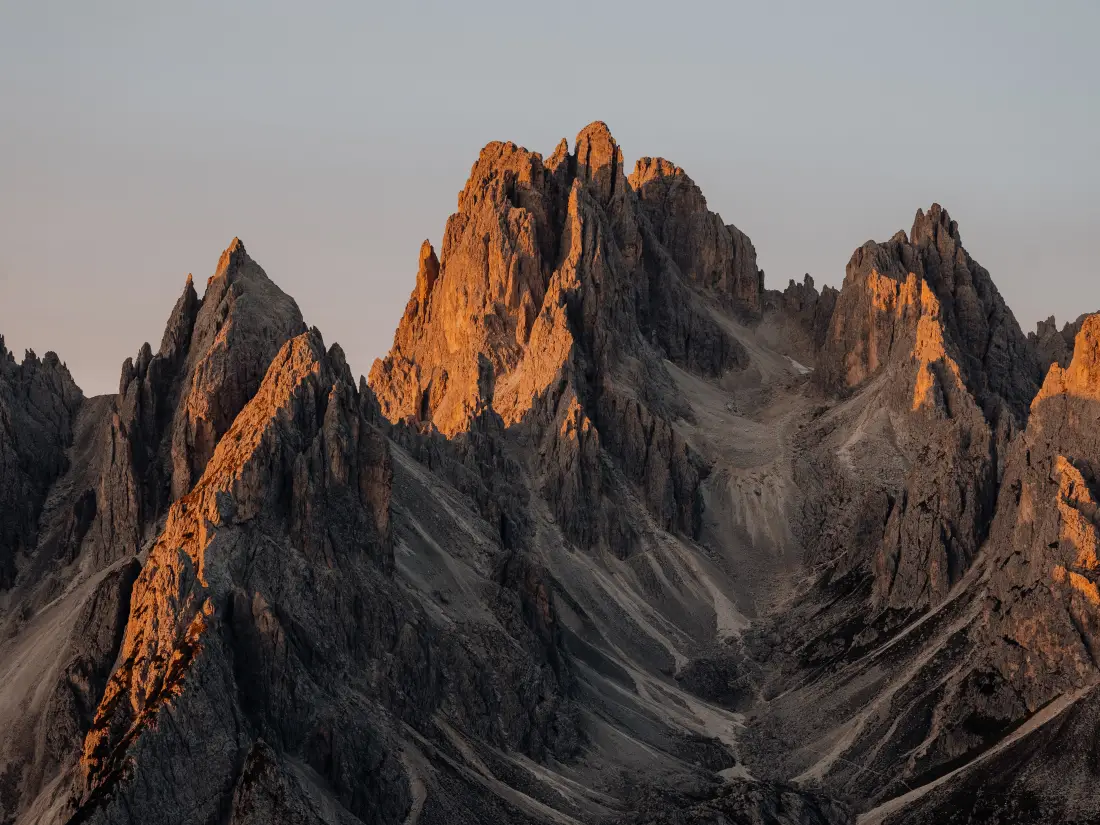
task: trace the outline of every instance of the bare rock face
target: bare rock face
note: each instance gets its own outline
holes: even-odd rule
[[[10,587],[15,580],[17,560],[32,553],[37,543],[39,518],[50,487],[68,466],[66,451],[72,442],[74,422],[83,400],[83,395],[55,353],[49,352],[42,360],[29,350],[21,364],[16,362],[0,335],[0,513],[0,591]]]
[[[719,215],[709,211],[701,190],[681,168],[662,158],[639,158],[628,181],[638,198],[660,242],[671,255],[682,273],[702,286],[731,297],[737,306],[751,313],[760,311],[763,289],[763,274],[757,266],[756,251],[748,237],[734,226],[725,226]]]
[[[546,491],[569,534],[582,543],[620,543],[623,527],[578,505],[606,488],[602,463],[606,454],[632,482],[641,485],[648,508],[663,524],[691,533],[697,529],[699,466],[668,421],[676,402],[664,398],[662,387],[671,388],[660,357],[705,374],[718,374],[743,362],[744,352],[695,299],[688,283],[723,290],[751,305],[757,298],[758,275],[751,245],[722,226],[682,171],[673,186],[687,194],[662,201],[655,187],[663,186],[645,166],[629,181],[624,174],[622,152],[603,123],[593,123],[578,135],[572,155],[563,142],[549,160],[512,144],[490,143],[482,152],[460,197],[458,212],[449,219],[438,265],[429,246],[422,248],[417,284],[389,355],[372,367],[370,381],[387,419],[426,422],[449,436],[465,431],[481,406],[490,379],[493,408],[506,426],[534,426],[547,476]],[[694,247],[713,242],[722,246],[713,254]],[[635,397],[631,386],[644,386],[649,397]],[[738,279],[751,268],[752,285],[744,286]],[[675,244],[679,260],[664,245],[664,237]],[[645,184],[649,197],[635,190]]]
[[[19,707],[0,710],[5,734],[0,743],[0,810],[10,822],[16,812],[28,809],[37,796],[59,776],[75,770],[82,742],[117,657],[128,614],[131,589],[141,567],[135,559],[126,560],[97,576],[73,594],[74,609],[70,615],[59,605],[46,613],[45,621],[32,622],[25,638],[6,648],[11,657],[4,665],[5,692],[10,700],[20,681],[27,679],[27,667],[42,677],[25,696]],[[26,812],[29,822],[44,814],[32,808]],[[19,661],[29,654],[41,660],[30,665]]]
[[[314,583],[312,571],[339,565],[368,577],[383,576],[393,562],[388,533],[388,455],[380,435],[362,419],[357,396],[338,349],[326,353],[315,331],[288,341],[272,364],[266,380],[217,447],[196,487],[172,506],[166,525],[135,588],[119,663],[109,683],[83,748],[84,791],[77,819],[114,821],[125,810],[128,822],[221,802],[215,791],[231,796],[241,754],[249,748],[248,711],[260,727],[252,733],[291,737],[334,736],[337,731],[325,728],[325,706],[313,698],[292,712],[285,689],[305,675],[298,655],[286,659],[305,614],[285,613],[284,598],[293,598],[298,610],[317,611],[317,598],[337,592]],[[190,776],[190,784],[167,789],[128,781],[128,765],[136,762],[149,777],[160,773]],[[316,655],[339,638],[325,634],[308,643]],[[388,802],[364,800],[363,805],[401,805],[402,793],[390,793]],[[185,728],[156,722],[167,714],[186,720]],[[293,535],[294,551],[276,549]],[[393,767],[364,765],[360,769],[385,772]],[[313,727],[305,730],[302,716],[314,715]],[[303,680],[294,690],[308,690],[313,681]],[[283,578],[296,567],[293,584]],[[277,704],[279,715],[264,723]],[[263,546],[265,559],[253,556]]]
[[[1017,744],[1014,737],[992,763],[975,767],[965,785],[993,783],[1005,794],[988,802],[958,799],[946,808],[943,796],[924,800],[898,822],[937,821],[945,810],[960,818],[971,811],[1019,811],[1019,821],[1077,821],[1095,815],[1095,793],[1051,795],[1063,780],[1048,770],[1060,757],[1045,757],[1034,766],[1034,750],[1061,742],[1070,752],[1082,750],[1081,738],[1094,736],[1096,705],[1093,688],[1100,680],[1097,653],[1100,648],[1096,549],[1100,534],[1096,519],[1095,459],[1100,448],[1100,315],[1084,318],[1068,368],[1053,365],[1032,405],[1027,428],[1012,444],[985,553],[983,585],[959,597],[961,609],[950,647],[938,654],[939,664],[926,663],[913,683],[927,693],[925,709],[902,710],[901,724],[911,724],[931,706],[934,710],[921,748],[908,763],[911,776],[934,776],[965,756],[978,755],[1027,719],[1034,720]],[[1067,769],[1078,783],[1096,776],[1091,767]],[[942,688],[932,688],[933,678],[943,678]],[[1049,717],[1048,730],[1036,730]]]
[[[961,246],[957,224],[936,204],[926,213],[918,211],[910,237],[901,232],[884,244],[869,242],[854,253],[830,319],[816,377],[822,385],[849,392],[860,387],[878,399],[866,406],[862,427],[840,451],[851,466],[851,447],[875,431],[887,433],[895,457],[881,456],[861,487],[846,492],[841,484],[832,487],[838,508],[845,513],[830,539],[814,542],[823,558],[841,558],[847,575],[864,564],[858,552],[853,557],[846,548],[874,546],[872,601],[898,611],[921,610],[941,600],[970,567],[988,533],[1009,440],[1027,417],[1027,406],[1037,390],[1038,360],[984,269],[974,262]],[[822,455],[815,460],[817,473],[831,460]]]
[[[763,299],[763,312],[780,329],[783,339],[776,341],[777,345],[789,347],[810,362],[816,363],[819,354],[824,348],[833,314],[840,292],[827,284],[819,292],[812,277],[807,273],[800,284],[791,278],[782,293],[776,290],[765,291]]]
[[[229,809],[232,823],[258,822],[267,814],[306,822],[333,821],[316,802],[318,784],[347,811],[348,821],[402,822],[418,799],[402,754],[449,730],[535,754],[551,740],[546,731],[563,730],[551,665],[530,661],[515,642],[492,639],[504,626],[459,635],[432,619],[395,582],[391,505],[394,472],[389,443],[370,420],[374,400],[359,396],[338,346],[327,350],[314,329],[287,342],[275,358],[261,386],[222,437],[196,486],[174,505],[134,589],[119,658],[84,743],[73,821],[100,822],[204,819]],[[544,590],[539,609],[548,629],[555,622]],[[511,599],[495,597],[503,620]],[[530,633],[522,619],[512,629]]]
[[[222,255],[215,273],[208,282],[201,308],[196,314],[184,370],[183,385],[174,421],[171,445],[172,471],[171,491],[174,499],[183,495],[200,476],[219,439],[258,388],[269,363],[285,342],[306,329],[296,303],[269,280],[261,268],[248,256],[242,243],[236,238]],[[164,343],[169,343],[171,324]]]
[[[991,417],[1000,400],[1006,403],[1021,424],[1026,418],[1027,406],[1037,390],[1040,372],[1036,357],[986,271],[962,247],[958,227],[943,208],[935,203],[927,213],[918,210],[909,238],[900,232],[883,245],[869,242],[856,251],[848,265],[845,280],[830,327],[823,379],[837,387],[855,387],[873,375],[883,366],[921,314],[915,310],[924,303],[924,289],[937,306],[937,315],[945,337],[958,347],[958,373],[980,405]]]
[[[1055,363],[1066,368],[1073,354],[1075,338],[1088,314],[1079,316],[1074,322],[1067,322],[1059,331],[1054,316],[1050,316],[1047,320],[1038,322],[1036,331],[1028,334],[1028,341],[1036,352],[1042,367],[1046,369]]]
[[[242,243],[236,239],[223,254],[201,301],[189,278],[168,320],[159,350],[154,354],[147,344],[123,365],[119,389],[110,418],[108,441],[103,448],[99,479],[94,492],[95,520],[90,531],[97,565],[102,566],[137,551],[170,504],[188,491],[201,473],[218,440],[257,389],[268,364],[285,341],[305,330],[297,305],[276,287],[247,255]]]
[[[1097,542],[1095,464],[1100,386],[1100,316],[1083,318],[1068,365],[1053,364],[1030,405],[1026,429],[992,434],[967,387],[949,366],[958,351],[944,335],[949,361],[928,387],[951,417],[898,418],[921,384],[908,360],[893,358],[870,383],[812,428],[807,441],[826,444],[806,461],[820,472],[835,473],[833,485],[868,515],[844,529],[829,523],[819,532],[823,544],[846,541],[854,548],[878,548],[873,574],[850,556],[819,583],[820,591],[779,621],[800,662],[764,690],[787,690],[808,672],[816,674],[761,713],[771,719],[784,718],[782,736],[797,764],[791,769],[868,803],[870,821],[918,823],[976,821],[1087,821],[1095,812],[1091,758],[1095,733],[1098,635],[1095,549]],[[836,750],[798,744],[815,738],[799,717],[808,705],[822,727],[845,732]],[[881,458],[902,437],[915,439],[923,451],[921,465],[890,468]],[[961,552],[969,535],[977,536],[963,567],[936,587],[937,553]],[[887,495],[888,485],[860,480],[860,469],[879,478],[892,475],[910,502]],[[827,452],[836,450],[851,466],[828,470]],[[884,581],[892,587],[885,602],[875,602]],[[927,327],[936,314],[921,314],[916,324]],[[841,428],[844,437],[830,441],[829,426]],[[913,347],[913,336],[892,345],[903,350]],[[911,504],[918,491],[925,491],[919,507]],[[926,599],[917,580],[933,591]]]
[[[1028,427],[1011,451],[990,540],[1000,560],[990,584],[999,599],[991,617],[1001,640],[998,669],[1008,677],[1027,674],[1030,678],[1015,687],[1032,711],[1060,693],[1082,687],[1100,678],[1096,657],[1100,649],[1100,630],[1095,611],[1100,599],[1095,580],[1100,579],[1100,562],[1094,558],[1099,537],[1096,513],[1100,410],[1100,315],[1084,317],[1069,366],[1052,365],[1032,405]]]

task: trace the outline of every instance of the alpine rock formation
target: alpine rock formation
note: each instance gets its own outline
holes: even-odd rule
[[[123,365],[117,394],[86,399],[57,355],[15,357],[0,346],[0,823],[448,823],[799,823],[1082,822],[1100,818],[1096,733],[1100,718],[1100,314],[1026,335],[944,208],[918,211],[910,232],[856,248],[839,291],[806,278],[768,290],[750,238],[710,210],[698,185],[674,162],[643,156],[628,175],[622,150],[602,122],[544,156],[507,142],[486,145],[473,167],[437,250],[424,241],[410,298],[389,351],[362,380],[234,239],[200,297],[189,276],[156,352],[147,343]]]

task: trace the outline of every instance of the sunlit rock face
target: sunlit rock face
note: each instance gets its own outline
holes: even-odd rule
[[[527,425],[541,441],[547,495],[569,534],[582,544],[607,543],[626,529],[612,514],[587,513],[584,503],[599,499],[606,486],[599,464],[606,453],[642,491],[643,499],[662,525],[694,534],[699,527],[699,461],[670,425],[677,404],[662,359],[712,377],[745,364],[745,352],[708,312],[689,284],[707,287],[751,309],[759,309],[759,275],[751,242],[707,209],[701,194],[684,173],[666,162],[645,159],[628,181],[622,151],[602,122],[582,129],[571,155],[564,141],[549,159],[512,144],[491,143],[482,152],[448,222],[438,265],[429,246],[422,248],[417,284],[388,356],[373,366],[369,380],[387,419],[419,421],[448,435],[464,432],[488,398],[506,426]]]
[[[1038,360],[987,274],[962,248],[958,226],[938,204],[918,212],[909,237],[901,231],[885,243],[868,242],[854,252],[822,340],[814,381],[827,390],[856,398],[864,411],[858,428],[838,447],[844,473],[853,467],[853,451],[879,437],[886,440],[886,449],[870,457],[873,468],[852,492],[835,491],[842,518],[830,537],[812,542],[812,552],[851,582],[869,574],[872,605],[902,614],[923,610],[943,599],[972,565],[989,533],[1008,442],[1027,417],[1027,407],[1038,388]]]
[[[568,154],[564,140],[550,159],[512,144],[490,143],[482,152],[447,224],[439,262],[429,244],[422,247],[416,286],[388,356],[374,365],[370,379],[387,418],[426,420],[448,435],[463,430],[478,405],[479,356],[488,357],[497,387],[493,404],[509,424],[519,421],[532,407],[532,397],[546,393],[575,356],[608,361],[611,347],[624,348],[622,355],[660,354],[694,369],[715,373],[738,364],[739,350],[692,302],[682,280],[715,286],[759,310],[759,275],[751,242],[706,209],[705,199],[683,171],[662,160],[643,159],[629,181],[624,174],[622,151],[603,123],[594,123],[577,135],[574,154]],[[678,298],[683,306],[667,306],[668,300]],[[584,351],[574,355],[575,341]]]
[[[993,613],[1001,622],[1001,637],[1016,644],[1004,649],[1011,675],[1025,676],[1027,703],[1034,708],[1061,692],[1098,680],[1097,655],[1100,651],[1100,598],[1096,585],[1100,572],[1097,556],[1097,476],[1100,451],[1100,315],[1084,317],[1068,368],[1053,364],[1031,406],[1029,424],[1009,456],[996,519],[990,539],[1001,561],[992,579],[1001,600]]]
[[[855,252],[847,268],[845,282],[832,322],[827,347],[831,354],[822,373],[825,380],[839,386],[854,387],[876,373],[898,347],[912,347],[907,334],[921,317],[932,316],[957,348],[957,368],[972,395],[989,415],[1002,400],[1022,423],[1041,376],[1037,358],[985,269],[973,260],[962,245],[957,223],[936,203],[926,212],[919,210],[908,238],[902,231],[883,244],[869,242]]]

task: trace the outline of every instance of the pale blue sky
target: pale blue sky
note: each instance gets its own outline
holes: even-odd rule
[[[628,158],[663,154],[685,168],[702,187],[712,208],[751,235],[771,287],[809,271],[819,282],[838,284],[853,248],[910,226],[915,209],[938,200],[951,211],[972,254],[988,268],[1025,328],[1053,312],[1060,320],[1100,307],[1095,235],[1100,221],[1100,2],[810,2],[304,3],[0,2],[0,331],[13,349],[57,350],[88,394],[115,390],[121,362],[147,340],[155,344],[189,270],[200,287],[234,234],[331,341],[342,342],[357,373],[386,351],[414,280],[420,240],[437,243],[478,150],[489,139],[509,139],[545,153],[595,118],[607,121]]]

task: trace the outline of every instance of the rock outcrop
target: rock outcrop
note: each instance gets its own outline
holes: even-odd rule
[[[1074,322],[1067,322],[1059,331],[1054,316],[1050,316],[1046,321],[1039,321],[1035,332],[1028,333],[1028,341],[1036,352],[1042,367],[1046,369],[1055,363],[1063,367],[1067,367],[1074,351],[1074,340],[1088,314],[1079,316]]]
[[[837,302],[826,347],[829,354],[820,373],[827,385],[854,388],[875,374],[899,347],[909,347],[909,336],[920,317],[929,315],[932,300],[943,337],[958,347],[956,358],[959,377],[990,418],[1002,400],[1022,424],[1041,375],[1038,360],[988,274],[962,247],[958,226],[937,203],[926,212],[918,210],[909,238],[901,231],[884,244],[869,242],[855,252],[846,270],[845,285]]]
[[[85,741],[76,821],[98,822],[200,819],[231,808],[234,822],[250,822],[264,810],[296,811],[309,822],[322,821],[310,783],[321,781],[350,815],[364,821],[403,822],[426,777],[409,767],[407,754],[449,730],[537,755],[547,748],[568,754],[567,726],[551,665],[525,658],[522,636],[532,632],[522,620],[511,625],[521,638],[508,640],[502,624],[487,625],[466,639],[427,615],[394,581],[392,501],[394,472],[388,442],[369,419],[374,399],[360,397],[338,346],[326,351],[316,329],[288,341],[271,364],[262,385],[222,437],[196,486],[171,506],[167,521],[136,584],[119,660]],[[553,612],[543,593],[540,618],[552,636]],[[498,617],[507,617],[511,599],[496,595]]]
[[[826,285],[819,292],[812,277],[807,272],[801,282],[790,279],[786,288],[781,292],[773,290],[766,291],[763,298],[763,310],[766,317],[776,329],[773,342],[777,348],[788,349],[808,362],[815,362],[824,347],[834,310],[840,293],[833,287]]]
[[[30,350],[20,364],[6,348],[0,335],[0,514],[0,591],[10,587],[15,579],[18,560],[34,551],[38,537],[38,522],[50,488],[68,466],[66,451],[72,442],[74,422],[83,400],[83,395],[56,354],[51,351],[41,360]]]
[[[154,354],[148,344],[123,364],[119,390],[111,411],[109,438],[100,461],[100,476],[94,492],[95,518],[90,530],[97,565],[103,566],[139,550],[171,503],[189,491],[213,453],[214,446],[258,388],[266,368],[284,343],[305,329],[297,304],[277,288],[248,256],[242,243],[236,238],[222,255],[200,301],[190,276],[168,320],[159,349]]]
[[[634,191],[660,242],[670,254],[682,273],[696,283],[731,298],[735,306],[750,313],[759,313],[763,294],[763,273],[757,266],[756,251],[748,237],[734,226],[724,225],[719,215],[709,211],[701,190],[681,168],[662,158],[643,157],[638,160],[628,182]]]

